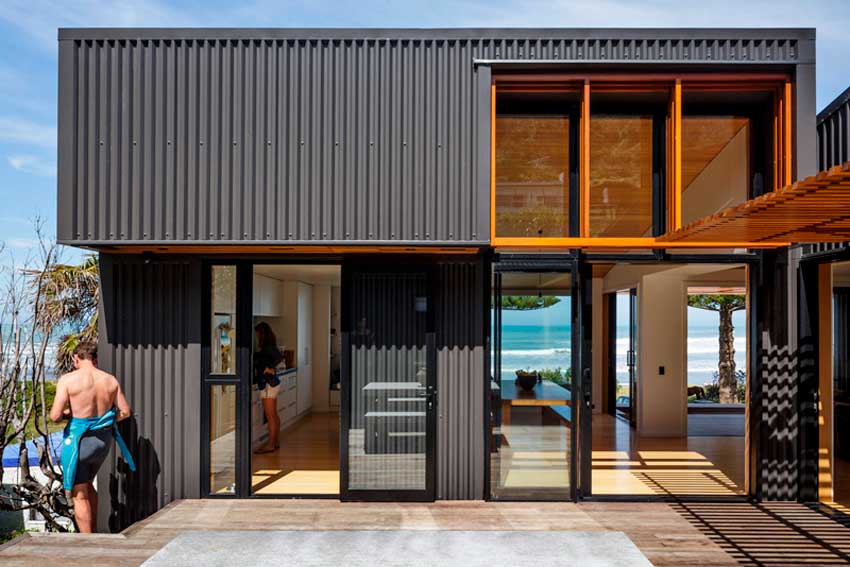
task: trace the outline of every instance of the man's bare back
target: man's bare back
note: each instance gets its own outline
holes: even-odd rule
[[[58,381],[54,409],[59,407],[61,412],[66,406],[70,405],[70,416],[81,418],[101,416],[113,407],[118,407],[118,421],[129,416],[130,409],[117,380],[114,376],[91,365],[87,365],[60,377]],[[51,412],[51,419],[61,418],[61,414],[56,416]]]

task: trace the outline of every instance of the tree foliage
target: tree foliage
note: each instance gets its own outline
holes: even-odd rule
[[[90,256],[80,264],[71,264],[57,263],[48,267],[41,278],[37,280],[40,286],[43,304],[40,312],[41,324],[62,330],[64,334],[60,337],[54,363],[57,375],[73,370],[72,352],[80,342],[97,340],[98,306],[100,300],[99,265],[97,256]]]
[[[7,445],[19,445],[19,453],[17,482],[5,485],[0,494],[0,510],[11,511],[36,510],[41,516],[50,530],[67,531],[61,517],[73,519],[73,512],[64,490],[61,471],[49,446],[47,381],[49,373],[48,350],[56,330],[57,319],[46,314],[49,274],[57,264],[58,247],[42,235],[41,224],[37,223],[38,246],[28,269],[19,269],[12,263],[0,267],[0,454]],[[41,476],[31,468],[27,441],[32,441],[38,454],[37,466]],[[3,474],[3,466],[0,460],[0,478]]]
[[[560,302],[560,298],[553,296],[524,296],[503,296],[501,300],[501,305],[502,309],[506,310],[523,311],[541,309],[550,307]]]
[[[726,309],[732,312],[745,309],[746,305],[746,296],[733,294],[698,294],[698,295],[688,295],[688,305],[692,307],[717,312]]]
[[[734,336],[734,328],[732,322],[732,313],[746,308],[746,296],[735,294],[699,294],[688,296],[688,306],[720,313],[719,314],[719,322],[718,341],[719,351],[717,379],[720,403],[734,404],[738,402],[738,383],[735,359]]]

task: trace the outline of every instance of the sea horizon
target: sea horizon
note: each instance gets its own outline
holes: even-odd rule
[[[566,369],[570,367],[571,348],[570,325],[530,324],[502,324],[502,379],[509,379],[519,370]],[[704,385],[712,382],[714,373],[718,370],[719,349],[717,324],[692,324],[688,324],[687,351],[687,384]],[[617,325],[617,347],[616,370],[618,383],[628,384],[628,368],[626,364],[626,351],[628,347],[628,325]],[[742,324],[740,334],[735,336],[735,361],[738,369],[746,369],[746,339]]]

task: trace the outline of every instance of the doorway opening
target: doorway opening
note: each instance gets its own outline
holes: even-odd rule
[[[331,265],[253,265],[252,295],[253,357],[250,402],[251,493],[257,495],[338,495],[340,472],[339,426],[340,420],[340,342],[341,284],[340,267]]]
[[[820,499],[843,513],[850,513],[850,261],[831,264],[821,264],[819,271],[819,339],[820,345],[819,376],[820,403],[819,436],[820,461],[819,484]]]
[[[596,397],[592,434],[592,493],[596,496],[737,496],[746,494],[746,393],[748,370],[747,266],[740,264],[619,263],[595,266],[593,287],[599,289],[605,309],[595,320],[604,328],[593,336],[603,354],[598,361],[597,384],[601,391]]]

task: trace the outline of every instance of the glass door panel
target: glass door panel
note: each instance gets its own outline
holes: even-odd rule
[[[210,408],[210,442],[209,446],[210,464],[210,493],[215,494],[236,494],[236,418],[237,384],[213,384],[209,386]]]
[[[343,472],[344,490],[348,497],[417,499],[432,500],[434,495],[432,467],[434,447],[435,413],[435,370],[433,334],[429,332],[431,310],[427,273],[386,273],[360,272],[352,274],[348,291],[350,320],[343,347],[347,351],[349,380],[343,387],[348,400],[347,434],[347,470]]]
[[[242,496],[244,473],[242,469],[244,458],[241,453],[245,448],[240,420],[244,412],[242,406],[243,381],[246,368],[244,357],[244,332],[246,328],[241,322],[240,315],[244,302],[240,300],[238,283],[240,279],[238,264],[210,265],[205,275],[204,306],[204,345],[202,386],[201,390],[202,424],[205,436],[201,451],[204,496]]]
[[[494,273],[493,289],[492,334],[494,347],[492,365],[494,372],[491,383],[491,498],[501,500],[567,500],[574,496],[574,457],[576,444],[572,398],[574,380],[573,371],[573,284],[570,272],[543,273],[500,271]]]

